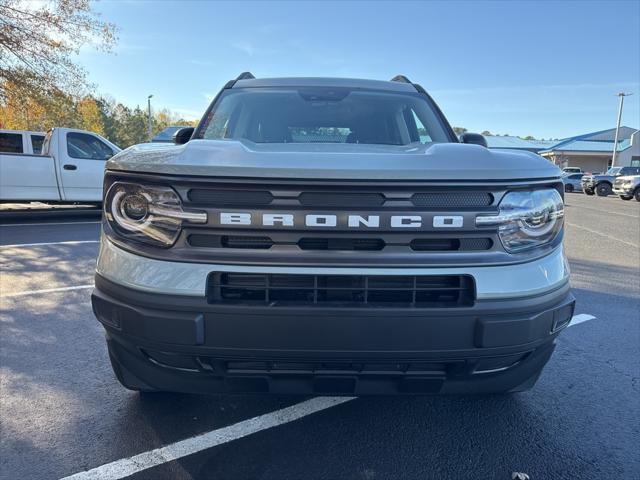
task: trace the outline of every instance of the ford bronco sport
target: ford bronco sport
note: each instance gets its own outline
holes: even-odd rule
[[[563,247],[563,186],[560,170],[532,152],[488,151],[481,136],[467,133],[458,139],[435,103],[423,89],[401,75],[389,81],[312,78],[257,79],[247,73],[228,83],[211,104],[197,128],[177,131],[174,145],[148,144],[131,147],[109,160],[105,177],[103,230],[92,302],[95,315],[105,328],[109,354],[117,378],[127,388],[140,391],[383,394],[516,392],[530,388],[551,356],[557,335],[568,325],[575,309]]]

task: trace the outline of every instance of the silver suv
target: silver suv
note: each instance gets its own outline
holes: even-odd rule
[[[623,167],[611,167],[605,174],[600,174],[584,175],[581,180],[583,192],[588,195],[609,196],[613,191],[613,185],[616,179],[621,176],[636,175],[640,174],[640,167],[634,166],[627,166]]]
[[[624,200],[630,200],[635,197],[636,201],[640,202],[640,175],[634,175],[632,176],[623,176],[616,178],[613,188],[614,193]]]
[[[182,129],[174,134],[177,145],[145,144],[127,149],[110,160],[106,169],[103,230],[92,302],[94,313],[106,330],[109,354],[116,376],[125,387],[142,391],[372,394],[520,392],[533,386],[554,350],[556,338],[571,321],[575,301],[569,288],[569,268],[563,249],[563,186],[560,169],[531,152],[488,150],[482,136],[466,134],[459,139],[425,89],[401,76],[389,81],[319,78],[257,79],[245,73],[222,88],[196,129]]]

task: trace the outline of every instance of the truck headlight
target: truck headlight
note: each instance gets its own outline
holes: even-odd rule
[[[564,207],[562,198],[556,189],[546,189],[530,191],[515,191],[507,193],[500,203],[498,215],[480,216],[476,217],[476,226],[481,227],[497,226],[499,236],[504,247],[509,252],[515,252],[539,246],[553,241],[562,229],[563,225]]]
[[[124,182],[115,182],[109,189],[105,197],[104,206],[105,218],[115,233],[127,239],[162,247],[169,247],[174,244],[179,235],[184,223],[202,224],[207,222],[207,216],[206,212],[188,211],[183,209],[180,198],[174,190],[168,187],[146,185]]]

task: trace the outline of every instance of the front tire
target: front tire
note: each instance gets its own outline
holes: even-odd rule
[[[594,195],[594,191],[590,189],[584,189],[584,193],[589,196],[590,196]]]
[[[596,193],[597,195],[602,197],[610,195],[612,192],[612,187],[610,184],[606,183],[601,183],[596,186]]]
[[[626,201],[630,200],[634,197],[632,196],[630,196],[620,195],[619,198]]]
[[[634,197],[636,201],[640,202],[640,188],[637,188],[634,192]]]
[[[567,193],[571,193],[575,190],[574,189],[573,185],[569,184],[568,184],[566,185],[565,186],[565,192]]]

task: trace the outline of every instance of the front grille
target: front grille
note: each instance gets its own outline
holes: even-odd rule
[[[297,236],[293,236],[286,240],[278,241],[268,236],[252,235],[226,235],[190,234],[187,241],[191,247],[206,248],[224,248],[266,250],[276,245],[288,246],[295,245],[301,250],[308,251],[382,251],[388,244],[400,248],[405,248],[419,252],[485,251],[492,249],[493,243],[492,238],[476,237],[448,238],[415,238],[409,241],[404,241],[391,239],[387,242],[381,238],[356,237],[350,236],[322,237],[302,237],[296,240]]]
[[[347,205],[351,207],[373,207],[382,206],[385,202],[385,198],[382,194],[374,193],[351,193],[329,192],[305,192],[299,195],[298,199],[301,205],[317,207],[333,207],[337,206],[341,207]]]
[[[192,202],[202,204],[224,206],[263,206],[268,205],[272,202],[274,197],[271,192],[267,191],[249,190],[213,189],[191,189],[188,193],[188,199]]]
[[[238,273],[216,272],[209,275],[207,290],[208,302],[214,304],[236,304],[266,306],[282,306],[313,305],[331,307],[374,307],[378,306],[395,307],[438,308],[472,306],[475,299],[475,289],[472,277],[467,275],[380,276],[350,275],[315,275]]]
[[[187,201],[200,206],[219,207],[252,207],[271,206],[276,207],[280,205],[320,208],[330,208],[334,207],[347,208],[414,207],[423,207],[439,209],[464,208],[479,208],[491,206],[494,201],[494,194],[488,191],[459,189],[446,191],[436,190],[426,190],[420,187],[410,188],[369,188],[365,191],[355,191],[358,187],[351,187],[347,190],[315,187],[303,187],[299,189],[274,184],[270,190],[257,190],[250,187],[214,186],[207,188],[191,188],[186,191]]]
[[[411,249],[415,251],[481,251],[491,249],[493,245],[492,239],[488,238],[421,238],[412,240],[410,244]]]
[[[355,250],[364,251],[377,251],[382,250],[385,246],[384,240],[376,238],[338,238],[334,237],[324,238],[318,238],[306,237],[299,240],[298,245],[301,250],[334,250],[351,251]]]
[[[259,236],[240,236],[218,235],[193,234],[188,237],[189,246],[204,248],[227,248],[250,249],[268,249],[272,247],[274,243],[269,237]]]
[[[428,207],[460,208],[483,207],[490,206],[493,202],[493,198],[492,194],[488,192],[470,191],[460,191],[458,192],[435,192],[417,193],[413,195],[412,202],[415,206]]]

